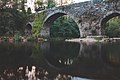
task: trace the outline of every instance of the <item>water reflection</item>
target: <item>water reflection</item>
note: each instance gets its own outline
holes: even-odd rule
[[[120,51],[119,46],[120,48],[120,43],[106,43],[102,44],[98,43],[93,44],[93,43],[76,43],[56,42],[46,42],[44,43],[0,43],[0,80],[81,80],[94,79],[115,80],[119,80],[120,68],[120,54],[119,56]]]
[[[119,72],[120,68],[117,64],[117,69],[113,63],[117,63],[120,64],[119,60],[120,58],[118,57],[120,51],[118,50],[119,46],[119,44],[112,43],[100,44],[102,43],[91,44],[81,43],[78,45],[79,44],[74,44],[74,47],[72,44],[74,43],[66,43],[66,44],[68,47],[65,46],[65,43],[56,43],[58,44],[53,43],[55,44],[51,46],[50,49],[51,52],[46,55],[45,57],[47,60],[48,65],[56,70],[64,74],[76,75],[80,77],[86,78],[97,79],[109,79],[118,80],[120,78],[119,76],[120,70]],[[61,44],[61,46],[57,46]],[[113,53],[118,52],[115,54]],[[68,50],[67,51],[67,52],[64,51]],[[114,61],[113,58],[113,56],[114,57]],[[56,50],[51,50],[54,49]],[[74,50],[73,52],[71,51]],[[114,56],[115,55],[116,55],[118,56]],[[111,45],[109,44],[113,44]],[[71,44],[72,46],[70,46]],[[112,46],[112,48],[110,47]],[[114,45],[114,49],[113,47]],[[69,54],[71,55],[68,55]],[[67,63],[69,64],[66,64]]]
[[[120,48],[119,50],[120,46],[120,43],[111,43],[103,45],[102,51],[103,57],[104,60],[106,64],[113,66],[120,67],[120,53],[119,55],[120,51]]]
[[[72,77],[71,80],[92,80],[94,79],[89,79],[77,77]]]
[[[58,43],[51,42],[50,45],[50,52],[46,53],[45,54],[45,58],[49,64],[50,63],[52,65],[56,66],[54,67],[59,67],[60,68],[68,66],[72,64],[73,64],[74,60],[75,60],[79,53],[79,47],[80,45],[76,43],[71,43],[71,44],[63,42],[56,42]]]

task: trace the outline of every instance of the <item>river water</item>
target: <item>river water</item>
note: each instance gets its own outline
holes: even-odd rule
[[[0,45],[0,80],[30,80],[27,72],[32,72],[32,68],[33,66],[36,68],[34,72],[35,76],[35,79],[30,79],[33,80],[99,80],[119,80],[120,78],[120,43],[81,43],[61,42],[49,42],[37,43],[33,42],[21,43],[13,43],[1,42]]]

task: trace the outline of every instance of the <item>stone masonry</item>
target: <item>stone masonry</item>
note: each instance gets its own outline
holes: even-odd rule
[[[116,3],[118,4],[113,3],[109,3],[103,2],[95,4],[92,3],[88,1],[86,2],[84,2],[73,4],[57,7],[51,8],[41,12],[36,13],[38,14],[44,12],[46,12],[46,16],[43,23],[42,28],[41,35],[45,37],[50,37],[50,27],[53,22],[59,17],[64,15],[68,15],[69,16],[75,21],[78,26],[80,33],[80,37],[85,37],[89,35],[92,35],[91,30],[96,30],[97,34],[99,35],[104,34],[104,26],[107,21],[112,18],[118,16],[120,16],[120,2]]]

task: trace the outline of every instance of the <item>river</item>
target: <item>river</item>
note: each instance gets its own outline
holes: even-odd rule
[[[35,69],[34,73],[35,75],[35,80],[99,80],[119,80],[120,78],[119,73],[120,75],[120,43],[81,43],[67,42],[63,42],[57,41],[59,42],[43,42],[39,43],[31,42],[22,43],[17,42],[13,43],[1,42],[0,45],[0,80],[28,80],[29,76],[27,74],[30,72],[32,72],[32,68],[34,65]]]

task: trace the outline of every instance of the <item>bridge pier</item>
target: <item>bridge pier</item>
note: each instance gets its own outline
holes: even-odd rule
[[[50,27],[43,27],[40,34],[41,34],[41,36],[45,38],[49,38],[50,36]]]
[[[80,37],[85,37],[89,35],[90,29],[89,31],[90,24],[87,22],[80,22],[82,23],[78,23],[79,33],[80,31]]]

